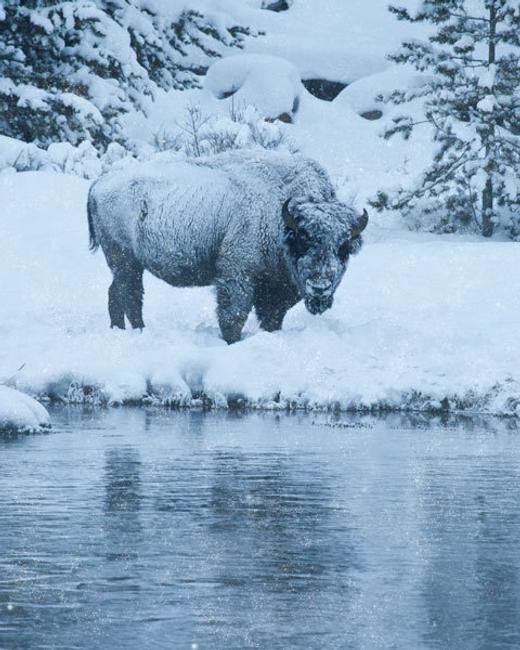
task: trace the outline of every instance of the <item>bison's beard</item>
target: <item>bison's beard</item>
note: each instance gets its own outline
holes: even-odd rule
[[[316,296],[305,296],[304,300],[306,308],[310,313],[314,315],[318,315],[323,313],[332,306],[333,302],[333,298],[332,294],[327,296],[320,297]]]

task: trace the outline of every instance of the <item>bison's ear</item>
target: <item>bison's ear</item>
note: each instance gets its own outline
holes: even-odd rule
[[[298,225],[296,221],[289,211],[289,203],[291,199],[287,199],[283,205],[282,210],[282,217],[285,224],[287,228],[296,232],[298,229]]]
[[[364,230],[368,224],[369,216],[365,208],[363,214],[352,224],[351,237],[354,238],[359,236]]]

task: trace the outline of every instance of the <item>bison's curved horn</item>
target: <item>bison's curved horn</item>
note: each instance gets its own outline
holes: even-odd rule
[[[289,229],[296,231],[298,230],[298,225],[296,221],[289,211],[288,206],[291,199],[287,199],[283,205],[282,210],[282,217],[285,224]]]
[[[352,227],[351,236],[353,238],[359,236],[363,232],[366,227],[368,223],[369,217],[368,212],[364,209],[363,213],[353,225]]]

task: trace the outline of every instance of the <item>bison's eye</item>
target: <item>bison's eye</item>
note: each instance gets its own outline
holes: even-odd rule
[[[287,243],[292,255],[296,258],[303,257],[308,251],[310,247],[310,239],[307,232],[300,228],[297,232],[290,231],[286,237]]]
[[[348,257],[349,253],[349,241],[347,240],[341,244],[338,250],[338,256],[341,262],[345,263]]]

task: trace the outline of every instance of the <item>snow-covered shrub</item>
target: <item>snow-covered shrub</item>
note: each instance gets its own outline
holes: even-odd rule
[[[463,228],[480,231],[484,236],[491,236],[496,226],[502,226],[514,240],[520,238],[520,51],[520,10],[517,0],[423,0],[415,14],[399,7],[390,7],[400,20],[432,23],[436,28],[428,42],[416,40],[405,42],[400,51],[389,58],[400,64],[412,64],[418,71],[432,74],[431,80],[419,86],[393,92],[385,99],[397,105],[406,104],[418,98],[424,99],[424,118],[418,120],[416,115],[404,114],[394,117],[393,124],[386,132],[386,138],[400,132],[406,139],[421,122],[433,127],[435,140],[438,145],[432,164],[420,177],[411,189],[402,189],[390,195],[381,193],[373,203],[380,208],[387,207],[401,211],[419,225],[431,230],[450,232]]]
[[[88,179],[94,179],[117,163],[133,159],[133,154],[117,143],[111,143],[105,152],[101,153],[88,141],[84,141],[77,146],[64,142],[51,144],[47,149],[41,148],[32,143],[26,143],[0,135],[0,173],[32,171],[56,171],[79,176]]]
[[[174,151],[181,152],[190,157],[197,157],[214,154],[232,150],[257,147],[270,150],[280,149],[292,152],[297,152],[296,146],[284,131],[282,125],[267,121],[261,117],[255,107],[251,106],[236,108],[232,102],[228,116],[207,115],[197,106],[188,106],[183,120],[177,124],[176,130],[172,131],[162,130],[155,134],[153,144],[154,148],[158,151]]]
[[[239,46],[248,29],[239,26],[226,14],[210,11],[207,16],[189,7],[190,2],[165,4],[150,0],[4,0],[0,4],[0,133],[45,147],[52,142],[65,141],[75,145],[86,139],[102,150],[111,142],[126,142],[121,120],[124,114],[134,110],[144,111],[157,86],[167,89],[194,87],[213,59],[229,46]]]

